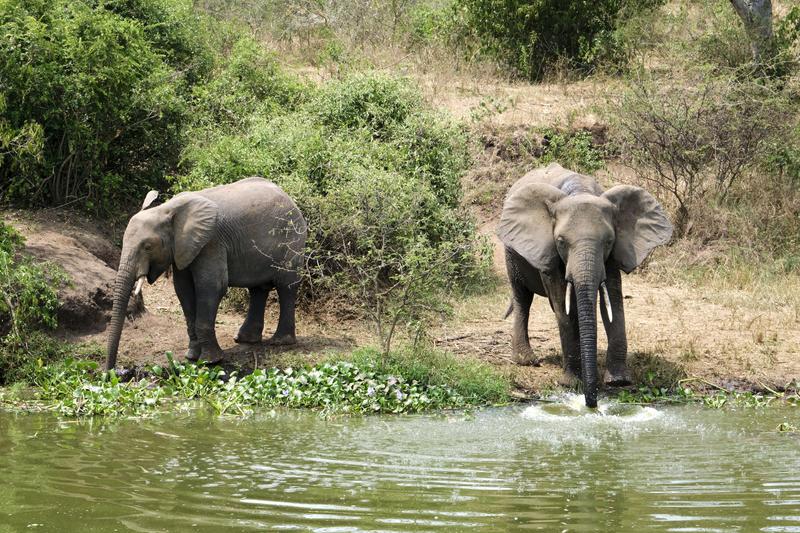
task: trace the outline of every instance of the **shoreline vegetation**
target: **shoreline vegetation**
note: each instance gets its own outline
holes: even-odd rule
[[[334,358],[319,364],[280,368],[256,369],[248,374],[176,360],[167,352],[165,365],[151,365],[133,370],[102,372],[95,361],[72,358],[47,366],[38,361],[30,383],[20,382],[0,390],[0,408],[18,412],[50,412],[67,417],[105,416],[110,417],[130,417],[153,416],[170,410],[206,406],[218,415],[245,416],[255,409],[281,407],[313,409],[323,415],[411,414],[441,410],[467,410],[502,406],[521,401],[546,402],[558,401],[559,392],[543,391],[536,395],[522,398],[513,394],[510,380],[488,364],[458,361],[448,354],[429,350],[422,352],[408,350],[386,354],[370,349],[360,349],[348,359]],[[652,375],[647,384],[619,389],[606,398],[626,404],[660,406],[693,404],[715,409],[735,407],[762,408],[774,405],[800,407],[800,382],[791,383],[783,392],[766,387],[761,391],[739,391],[725,388],[701,378],[684,378],[670,388],[654,385]],[[788,424],[779,431],[794,432],[797,428]]]
[[[0,407],[70,415],[141,416],[197,399],[223,414],[241,414],[257,406],[309,407],[327,413],[392,413],[502,405],[523,397],[545,399],[554,393],[558,356],[542,347],[548,374],[530,381],[531,369],[511,369],[498,349],[499,325],[473,326],[508,297],[501,250],[491,233],[506,191],[527,170],[553,162],[598,177],[603,184],[632,183],[652,191],[678,228],[672,243],[653,254],[636,284],[684,288],[668,300],[674,322],[653,319],[630,332],[631,348],[652,328],[693,330],[674,341],[657,338],[630,355],[636,380],[613,396],[620,402],[650,404],[697,403],[712,407],[799,404],[800,369],[800,207],[800,4],[774,0],[770,42],[756,41],[727,0],[603,0],[592,10],[573,11],[574,2],[520,2],[516,11],[495,0],[417,0],[409,2],[318,1],[58,0],[52,2],[0,1],[0,204],[6,212],[0,221]],[[158,346],[131,357],[134,372],[101,375],[95,362],[102,355],[96,337],[74,344],[57,319],[61,293],[74,282],[59,265],[31,256],[11,211],[42,213],[72,210],[103,228],[113,257],[126,221],[150,189],[172,194],[230,182],[257,174],[275,181],[297,201],[311,228],[299,301],[306,320],[315,320],[316,309],[328,309],[337,323],[364,323],[355,340],[329,353],[324,343],[303,348],[289,363],[278,358],[257,369],[237,361],[223,370],[176,362]],[[714,303],[718,316],[691,315],[689,298]],[[691,321],[727,331],[747,329],[747,342],[726,333],[704,336]],[[247,305],[244,291],[231,290],[222,305],[233,313]],[[441,325],[461,320],[451,337],[465,344],[438,345]],[[641,314],[657,301],[653,289],[630,303]],[[781,364],[781,379],[761,380],[760,366]],[[703,372],[727,356],[733,359],[717,374]]]

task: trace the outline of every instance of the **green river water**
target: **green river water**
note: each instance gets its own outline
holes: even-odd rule
[[[797,408],[714,410],[697,407],[651,408],[605,404],[600,414],[585,412],[581,397],[571,396],[556,404],[541,404],[437,415],[320,418],[316,413],[300,411],[264,412],[243,418],[218,417],[201,409],[140,420],[67,420],[50,415],[0,413],[0,531],[187,531],[258,530],[339,532],[360,531],[730,531],[800,532],[800,434],[779,434],[775,427],[784,420],[799,425]]]

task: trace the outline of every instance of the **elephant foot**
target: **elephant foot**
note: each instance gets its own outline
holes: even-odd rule
[[[525,351],[514,351],[512,354],[512,359],[515,364],[522,366],[534,366],[536,367],[541,366],[541,359],[537,358],[534,354],[532,350],[529,349]]]
[[[197,341],[190,340],[189,346],[186,353],[186,359],[190,361],[196,361],[200,358],[201,352],[201,347],[199,342]]]
[[[292,334],[276,334],[269,338],[266,342],[267,345],[276,346],[282,346],[293,345],[297,343],[296,337]]]
[[[224,354],[219,345],[213,346],[203,345],[199,359],[203,363],[208,365],[212,365],[220,362],[224,358]]]
[[[559,385],[566,388],[573,389],[577,389],[581,381],[579,375],[569,369],[565,369],[562,374],[558,381]]]
[[[627,368],[615,370],[605,370],[603,381],[605,385],[617,387],[630,385],[632,381]]]
[[[255,328],[246,328],[243,326],[238,332],[236,336],[234,337],[234,341],[238,343],[251,344],[256,344],[262,342],[262,334],[261,332],[263,328],[257,330],[257,332]]]

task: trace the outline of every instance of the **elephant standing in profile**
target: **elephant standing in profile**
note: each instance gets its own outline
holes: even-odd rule
[[[506,198],[497,232],[505,247],[506,264],[512,291],[512,301],[509,313],[514,312],[512,347],[514,360],[519,364],[537,364],[528,337],[529,312],[534,293],[547,297],[558,322],[563,358],[565,384],[574,384],[579,377],[583,382],[586,406],[597,406],[597,369],[596,312],[598,291],[602,299],[601,313],[608,339],[607,361],[604,382],[609,385],[629,384],[630,377],[626,364],[627,345],[620,270],[629,273],[641,264],[654,247],[669,242],[673,226],[654,197],[640,187],[620,184],[604,192],[594,179],[552,164],[547,167],[531,171],[513,184]]]
[[[131,218],[124,234],[122,252],[116,280],[108,343],[106,369],[114,369],[127,305],[132,289],[137,295],[145,279],[151,284],[172,266],[174,287],[186,320],[189,339],[187,359],[215,363],[222,359],[223,353],[216,339],[215,324],[219,304],[229,286],[248,288],[250,299],[247,317],[235,338],[236,342],[255,343],[261,341],[267,295],[275,287],[281,308],[277,329],[270,342],[277,344],[295,343],[295,301],[307,229],[305,219],[292,199],[276,185],[262,178],[254,177],[195,192],[185,192],[156,207],[148,208],[158,194],[154,191],[148,194],[140,212]]]

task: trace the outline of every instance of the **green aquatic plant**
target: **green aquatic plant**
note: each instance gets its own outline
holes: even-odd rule
[[[220,414],[244,414],[256,407],[284,407],[317,409],[326,413],[410,413],[436,409],[455,409],[507,401],[508,382],[482,367],[472,366],[460,379],[453,373],[451,360],[441,354],[433,361],[430,356],[411,369],[405,355],[396,357],[395,363],[380,363],[364,351],[352,361],[331,361],[312,366],[260,369],[243,376],[214,367],[178,362],[168,352],[167,364],[148,367],[137,380],[124,381],[113,371],[101,373],[96,361],[68,359],[61,363],[48,366],[39,362],[33,382],[35,387],[30,398],[22,399],[18,392],[0,394],[0,404],[26,410],[48,410],[67,416],[141,416],[163,410],[170,404],[194,400],[205,402]],[[412,373],[407,375],[397,371],[406,369]]]
[[[785,392],[779,392],[763,385],[765,392],[741,391],[729,390],[702,378],[693,377],[680,380],[673,387],[656,386],[653,382],[656,376],[648,375],[646,384],[641,386],[634,390],[621,390],[617,398],[621,403],[642,404],[681,404],[698,403],[710,408],[719,409],[726,407],[738,407],[757,408],[766,407],[774,403],[780,403],[785,405],[800,406],[800,398],[797,383],[787,387]],[[706,390],[696,390],[688,386],[691,383],[700,383]]]

